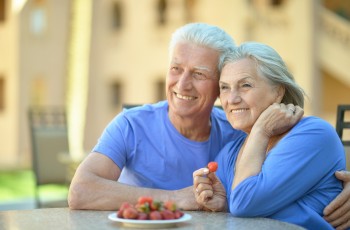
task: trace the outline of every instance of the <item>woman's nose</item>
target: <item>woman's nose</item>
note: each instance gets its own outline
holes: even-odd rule
[[[231,104],[235,104],[241,102],[242,99],[241,98],[238,92],[238,91],[233,90],[231,91],[230,91],[228,99],[228,102]]]

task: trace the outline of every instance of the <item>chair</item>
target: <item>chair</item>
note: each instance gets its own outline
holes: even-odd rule
[[[337,111],[336,130],[336,131],[340,138],[344,146],[344,150],[346,155],[346,166],[347,170],[350,170],[350,140],[345,140],[344,138],[343,131],[346,129],[350,129],[350,121],[345,121],[345,115],[346,111],[350,112],[350,105],[338,105]]]
[[[344,146],[350,146],[350,140],[344,140],[343,137],[343,133],[344,129],[350,129],[350,121],[345,121],[345,112],[348,111],[350,112],[350,105],[338,105],[337,111],[336,130]]]
[[[65,165],[59,162],[58,158],[58,154],[63,153],[69,153],[67,125],[65,112],[63,108],[53,107],[34,107],[29,109],[28,115],[29,119],[32,150],[32,164],[36,182],[35,187],[35,192],[36,204],[38,208],[45,207],[67,207],[67,198],[46,202],[40,197],[40,188],[44,185],[54,184],[57,185],[64,185],[68,187],[69,181],[67,181],[67,170]]]

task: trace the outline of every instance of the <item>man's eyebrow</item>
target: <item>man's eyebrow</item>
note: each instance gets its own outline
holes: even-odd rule
[[[199,70],[203,70],[209,72],[213,71],[209,68],[205,66],[195,66],[194,69]]]

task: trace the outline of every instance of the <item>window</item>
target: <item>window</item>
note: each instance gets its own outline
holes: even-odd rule
[[[5,81],[3,77],[0,77],[0,111],[3,111],[5,108]]]
[[[5,21],[6,7],[6,0],[0,0],[0,22],[4,22]]]
[[[41,35],[45,33],[47,29],[47,16],[48,18],[46,7],[46,0],[34,0],[32,6],[30,13],[29,23],[31,33],[37,36]]]
[[[157,90],[156,89],[157,94],[156,97],[156,101],[158,101],[165,100],[166,98],[166,94],[165,81],[163,80],[159,80],[159,82],[158,80],[156,84]]]
[[[112,28],[115,29],[120,29],[122,26],[122,6],[120,2],[113,2],[113,4],[111,8],[112,12]]]
[[[121,106],[122,102],[122,84],[119,82],[113,82],[110,87],[111,103],[112,107],[117,107]]]
[[[167,4],[167,0],[158,0],[157,8],[158,16],[158,24],[161,25],[161,26],[166,24],[166,14]]]

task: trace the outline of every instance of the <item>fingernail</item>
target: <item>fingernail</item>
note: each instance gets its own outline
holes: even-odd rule
[[[209,171],[209,169],[208,168],[204,168],[203,171],[203,173],[208,173]]]

